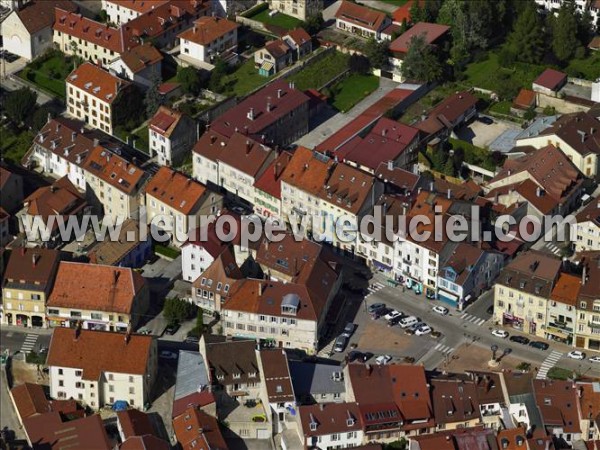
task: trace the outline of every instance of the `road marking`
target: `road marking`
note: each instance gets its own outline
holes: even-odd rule
[[[38,336],[39,335],[33,334],[27,334],[21,348],[21,352],[26,353],[31,353],[36,343]]]
[[[438,343],[435,347],[434,349],[437,351],[441,352],[442,354],[447,355],[451,353],[454,349],[454,348]]]
[[[365,297],[366,298],[385,287],[386,286],[378,282],[375,282],[371,284],[367,287],[368,293]]]
[[[557,362],[562,358],[562,352],[552,351],[548,356],[542,363],[537,374],[536,379],[546,379],[549,370],[555,366]]]
[[[466,313],[459,317],[464,320],[474,324],[475,326],[479,326],[483,325],[486,321],[486,320],[476,316]]]

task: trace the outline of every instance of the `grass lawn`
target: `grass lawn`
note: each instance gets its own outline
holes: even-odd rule
[[[156,254],[157,254],[173,259],[177,258],[181,253],[181,252],[173,248],[159,244],[155,244],[154,250]]]
[[[302,21],[298,19],[284,14],[280,12],[273,16],[269,16],[269,10],[264,10],[253,16],[247,18],[261,22],[267,25],[271,25],[276,26],[290,30],[299,27],[302,23]]]
[[[468,142],[459,139],[449,138],[448,140],[453,149],[462,148],[464,151],[464,161],[470,164],[476,165],[488,170],[494,171],[496,168],[496,164],[492,157],[492,153],[486,149],[478,147]]]
[[[315,62],[306,66],[300,71],[287,79],[295,83],[297,89],[304,90],[311,88],[315,89],[319,89],[325,84],[336,76],[344,72],[348,67],[349,55],[338,52],[330,53]]]
[[[232,73],[225,76],[223,84],[227,93],[233,94],[239,96],[244,95],[268,82],[273,77],[265,77],[260,75],[254,65],[254,59],[250,58]]]
[[[4,158],[18,164],[31,146],[32,141],[34,137],[33,133],[27,130],[19,132],[2,125],[0,128],[0,152]]]
[[[509,80],[520,87],[530,87],[532,82],[546,68],[543,66],[520,63],[515,63],[514,67],[510,68],[501,67],[498,61],[497,54],[490,52],[485,60],[479,62],[475,62],[468,65],[465,74],[467,78],[465,82],[469,85],[494,91],[498,91],[500,85],[506,82],[501,76],[508,77]]]
[[[505,115],[510,115],[510,107],[511,109],[512,102],[508,101],[499,101],[501,102],[494,103],[489,109],[490,112],[492,112]]]
[[[588,80],[595,80],[600,77],[600,53],[592,51],[588,57],[584,59],[575,59],[570,62],[565,71],[571,76],[574,76],[580,78],[584,78]]]
[[[135,147],[140,150],[146,153],[149,153],[149,141],[148,128],[149,127],[145,126],[139,129],[138,131],[132,134],[136,137],[135,143]]]
[[[409,0],[379,0],[380,2],[385,3],[396,6],[399,6],[397,7],[404,5]]]
[[[353,74],[343,80],[330,88],[333,98],[333,106],[341,112],[345,112],[349,110],[360,101],[379,87],[379,78],[373,75],[363,75]]]
[[[70,58],[65,57],[63,54],[57,52],[53,55],[44,61],[35,61],[29,64],[18,76],[29,81],[39,86],[44,90],[59,97],[64,99],[66,95],[65,84],[65,80],[72,68]]]

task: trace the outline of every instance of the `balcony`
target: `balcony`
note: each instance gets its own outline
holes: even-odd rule
[[[405,264],[410,266],[411,264],[412,266],[412,261],[409,259],[404,258],[403,257],[402,262]]]
[[[570,332],[574,332],[572,326],[565,322],[549,322],[548,326],[552,327]],[[600,323],[596,325],[600,328]]]

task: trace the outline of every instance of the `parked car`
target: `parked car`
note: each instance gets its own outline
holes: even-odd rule
[[[348,339],[345,335],[340,335],[336,340],[334,346],[334,351],[339,353],[344,351],[348,343]]]
[[[180,326],[178,323],[172,323],[174,324],[170,324],[166,327],[165,332],[168,335],[173,335],[179,330]]]
[[[494,336],[504,339],[508,337],[509,335],[509,333],[503,330],[494,329],[491,333]]]
[[[415,330],[415,335],[419,336],[424,335],[431,333],[432,329],[427,325],[423,325]]]
[[[490,125],[494,123],[493,119],[487,116],[478,116],[477,119],[478,121],[487,125]]]
[[[518,343],[524,345],[528,345],[530,341],[529,339],[523,336],[511,336],[509,339],[510,341]]]
[[[545,342],[539,341],[531,341],[528,345],[531,347],[536,348],[542,350],[546,350],[549,348],[549,344]]]
[[[384,303],[375,303],[368,306],[368,312],[371,314],[386,307],[386,304]]]
[[[166,350],[162,350],[159,354],[159,358],[164,359],[168,359],[175,360],[178,358],[178,354],[174,352]]]
[[[190,344],[194,344],[199,342],[199,338],[195,336],[187,336],[184,341],[185,343]]]
[[[358,361],[362,361],[363,356],[364,356],[362,352],[356,350],[352,350],[347,354],[347,358],[348,362]]]
[[[388,314],[391,310],[390,308],[384,307],[371,313],[371,318],[374,320],[376,320]]]
[[[437,305],[432,308],[432,310],[435,312],[441,315],[447,315],[449,312],[448,308],[438,305]]]
[[[577,360],[581,360],[585,359],[586,355],[584,352],[578,351],[572,351],[567,354],[567,355],[569,358]]]
[[[600,356],[596,356],[589,358],[589,361],[595,363],[600,363]]]
[[[402,313],[396,310],[393,310],[384,316],[384,319],[389,320],[393,319],[402,315]]]
[[[350,338],[356,329],[357,327],[357,325],[353,323],[347,323],[343,331],[342,335],[348,337],[346,338]]]
[[[419,322],[418,318],[414,316],[407,316],[409,317],[402,318],[399,323],[399,325],[403,328],[407,328],[416,324]]]
[[[377,365],[385,365],[389,363],[392,359],[393,358],[389,355],[381,355],[377,357],[375,361]]]

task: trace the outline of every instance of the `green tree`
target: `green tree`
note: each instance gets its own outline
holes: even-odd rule
[[[354,54],[349,57],[348,63],[348,67],[352,73],[356,73],[358,74],[365,75],[369,73],[371,68],[370,62],[368,58],[362,55]]]
[[[199,308],[197,313],[196,322],[196,328],[199,332],[201,334],[204,330],[204,310],[201,308]]]
[[[425,0],[424,4],[423,9],[424,20],[428,22],[436,22],[441,7],[443,2],[442,0]]]
[[[426,82],[438,81],[442,78],[443,72],[442,65],[433,47],[427,44],[423,35],[412,37],[409,45],[408,50],[401,67],[401,71],[403,76],[408,79]]]
[[[578,23],[578,39],[583,45],[587,45],[591,40],[594,36],[594,27],[593,18],[589,9],[587,9],[580,14],[576,15]]]
[[[151,85],[146,92],[144,100],[145,105],[146,109],[146,116],[151,117],[155,114],[159,107],[163,104],[164,100],[163,96],[159,93],[159,88],[162,82],[161,76],[159,72],[154,72],[150,78]]]
[[[4,108],[8,117],[16,124],[20,125],[32,114],[35,109],[37,97],[37,93],[26,87],[25,87],[9,93],[6,97],[4,104]]]
[[[126,129],[130,130],[138,126],[144,119],[144,96],[136,85],[131,85],[126,89],[122,91],[118,94],[113,110],[114,112],[114,122],[121,125]]]
[[[448,157],[444,166],[444,173],[447,175],[451,176],[455,176],[455,168],[454,161],[452,157]]]
[[[191,67],[187,67],[180,70],[177,74],[177,80],[181,85],[183,92],[187,94],[198,95],[201,89],[201,80],[199,72],[195,68]]]
[[[434,149],[431,155],[431,159],[432,169],[440,172],[444,170],[445,165],[447,157],[446,153],[441,149]]]
[[[48,120],[48,116],[51,115],[52,111],[49,106],[43,105],[36,109],[36,110],[33,114],[31,120],[31,125],[33,132],[37,132],[47,124]]]
[[[388,61],[389,49],[389,42],[385,41],[379,42],[371,37],[365,46],[365,55],[369,60],[374,68],[380,69],[386,65]]]
[[[514,28],[508,39],[508,47],[518,60],[527,63],[537,64],[541,62],[544,56],[546,43],[542,21],[533,3],[529,2],[527,7],[520,13],[515,23]]]
[[[108,21],[108,15],[106,11],[107,10],[101,9],[103,10],[100,10],[97,16],[97,21],[103,23],[107,23]]]
[[[174,298],[166,298],[163,309],[163,314],[165,318],[171,324],[176,323],[180,323],[193,317],[197,309],[195,305],[185,300]]]
[[[209,89],[214,92],[222,92],[224,88],[223,79],[227,74],[229,69],[228,64],[219,57],[214,64],[214,68],[211,73],[209,84]]]
[[[319,12],[318,14],[309,16],[303,24],[303,28],[312,36],[318,33],[322,27],[324,23],[324,19],[322,13]]]
[[[553,23],[552,34],[552,49],[557,59],[564,63],[568,62],[574,55],[576,50],[580,45],[578,38],[578,25],[576,15],[577,14],[574,2],[571,0],[564,0],[560,8],[557,16]]]
[[[420,2],[419,0],[415,0],[409,10],[409,14],[411,19],[411,23],[414,24],[426,21],[425,14],[425,12],[423,8],[421,8]]]

